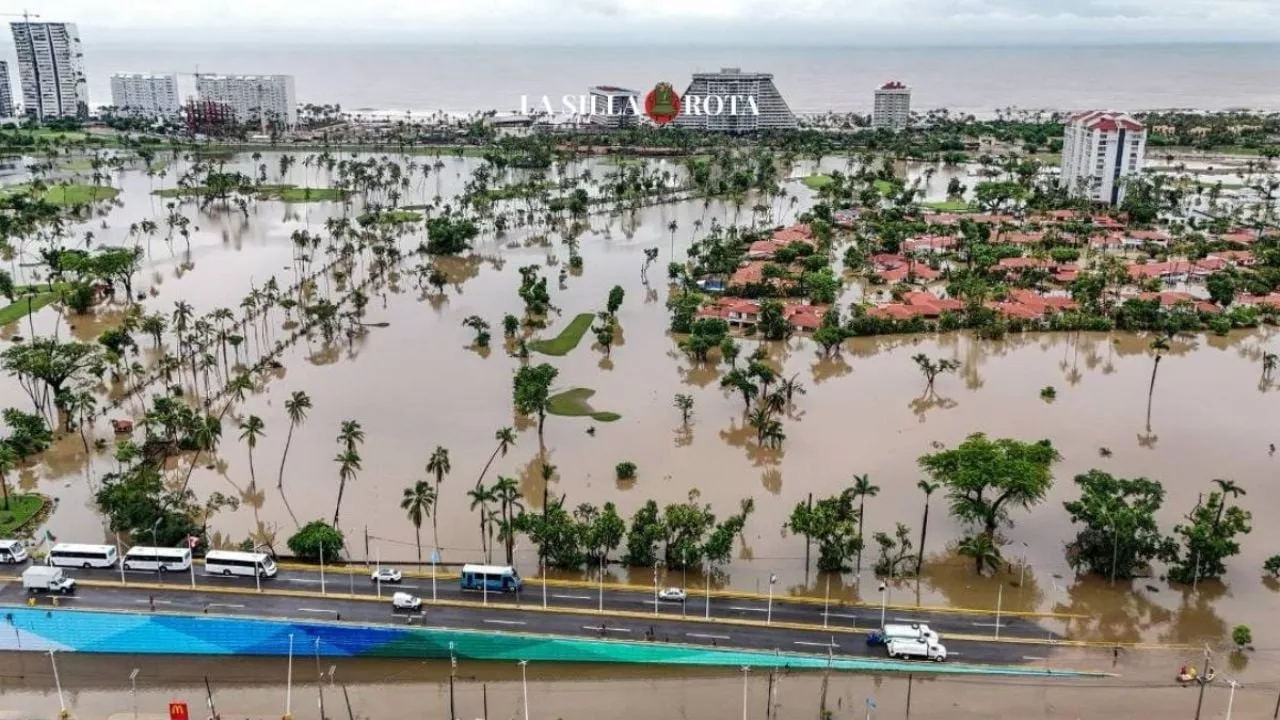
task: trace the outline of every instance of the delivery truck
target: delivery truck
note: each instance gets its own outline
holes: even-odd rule
[[[75,592],[76,581],[66,576],[64,570],[59,567],[37,565],[27,568],[22,575],[23,588],[29,593],[44,592],[67,594]]]

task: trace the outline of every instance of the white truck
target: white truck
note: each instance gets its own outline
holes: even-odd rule
[[[75,580],[66,576],[61,567],[35,565],[27,568],[22,574],[22,581],[24,589],[29,593],[39,592],[55,592],[63,594],[74,593],[76,585]]]
[[[930,641],[936,643],[940,642],[940,636],[926,624],[920,623],[910,623],[908,624],[887,624],[878,631],[872,631],[868,636],[868,643],[872,645],[885,645],[893,639],[908,640]]]
[[[941,662],[945,660],[947,654],[945,646],[934,640],[890,639],[886,645],[889,657],[922,658]]]

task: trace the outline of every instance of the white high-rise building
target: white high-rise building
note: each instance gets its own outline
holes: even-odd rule
[[[11,79],[7,61],[0,61],[0,119],[6,119],[15,117],[15,110],[11,85]]]
[[[772,129],[794,129],[797,125],[796,118],[774,84],[772,74],[743,72],[738,68],[723,68],[717,73],[694,73],[692,81],[680,99],[681,107],[675,123],[680,126],[702,130],[741,133]]]
[[[592,110],[591,123],[613,129],[634,126],[638,119],[636,110],[643,112],[642,101],[637,91],[614,86],[594,86],[589,89]]]
[[[196,77],[196,87],[200,102],[224,104],[234,113],[237,122],[264,127],[276,120],[289,128],[297,125],[297,107],[294,88],[294,78],[290,75],[213,75],[201,74]]]
[[[902,129],[910,123],[910,107],[911,89],[899,81],[891,81],[881,86],[875,91],[872,118],[872,128]]]
[[[1146,131],[1142,124],[1127,114],[1109,111],[1092,111],[1073,116],[1065,126],[1059,185],[1074,195],[1082,195],[1097,203],[1118,205],[1124,201],[1125,179],[1140,172],[1144,162]]]
[[[11,26],[18,63],[23,95],[23,103],[26,114],[38,119],[62,117],[88,116],[88,96],[81,44],[77,27],[74,23],[12,22]]]
[[[122,113],[154,118],[174,118],[178,113],[181,106],[177,75],[171,74],[163,75],[140,73],[118,73],[111,76],[112,105]]]

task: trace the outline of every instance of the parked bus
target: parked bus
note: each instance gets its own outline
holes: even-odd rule
[[[47,565],[66,567],[93,568],[109,568],[114,567],[118,559],[116,547],[109,545],[95,545],[58,543],[49,551]]]
[[[278,569],[272,557],[266,553],[213,550],[206,554],[204,563],[205,567],[205,574],[218,575],[236,575],[268,577],[274,577],[277,573]]]
[[[522,587],[522,580],[513,568],[509,566],[492,566],[467,564],[462,567],[461,574],[461,589],[466,590],[485,590],[499,592],[518,592]]]
[[[181,572],[189,570],[192,562],[192,554],[190,548],[168,547],[164,548],[158,547],[135,546],[129,549],[123,556],[123,565],[126,570],[166,571]]]
[[[28,560],[28,552],[23,541],[17,540],[6,539],[0,541],[0,563],[18,564]]]

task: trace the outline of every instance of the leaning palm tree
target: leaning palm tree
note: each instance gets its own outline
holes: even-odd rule
[[[438,499],[440,485],[445,476],[451,471],[450,459],[448,450],[442,446],[437,446],[431,455],[426,466],[426,471],[434,476],[435,490]],[[435,548],[439,548],[437,514],[432,514],[433,526],[433,540]]]
[[[471,511],[480,510],[480,518],[481,547],[482,553],[487,553],[486,531],[488,507],[496,498],[492,490],[477,482],[474,488],[466,492],[471,501],[470,506]]]
[[[333,525],[336,529],[339,525],[339,515],[346,484],[350,481],[355,481],[357,472],[361,469],[361,457],[355,449],[349,448],[340,451],[335,458],[335,462],[339,464],[339,478],[340,482],[335,509]]]
[[[922,571],[924,551],[929,513],[929,503],[931,495],[941,487],[940,483],[932,483],[926,480],[919,480],[917,486],[925,495],[925,505],[917,559],[916,574],[918,579]]]
[[[436,493],[430,483],[424,480],[417,480],[413,486],[404,489],[400,507],[405,510],[410,521],[414,526],[418,565],[421,570],[422,561],[420,532],[425,516],[433,516],[436,499]]]
[[[294,391],[284,404],[290,420],[290,425],[286,440],[279,470],[278,483],[278,488],[282,488],[284,471],[294,429],[305,421],[308,411],[312,406],[311,400],[307,394],[301,391]]]
[[[494,437],[498,444],[483,468],[477,481],[481,483],[493,461],[500,455],[505,457],[508,451],[515,443],[515,433],[513,429],[509,427],[504,427],[494,432]]]
[[[863,543],[863,533],[865,522],[865,514],[864,510],[866,497],[870,496],[875,497],[878,493],[880,488],[870,482],[868,474],[854,475],[854,484],[847,490],[854,496],[859,498],[858,525],[858,535],[857,570],[860,574],[861,555]]]
[[[499,476],[492,489],[499,502],[504,525],[508,530],[503,537],[506,554],[506,564],[511,565],[513,561],[513,552],[514,538],[510,530],[513,526],[517,511],[523,511],[522,495],[519,490],[518,483],[514,478]]]
[[[1169,350],[1170,346],[1167,338],[1162,336],[1154,339],[1150,344],[1150,348],[1155,354],[1149,386],[1148,403],[1146,417],[1146,426],[1149,433],[1150,430],[1150,420],[1154,387],[1159,366],[1165,351]]]
[[[265,425],[261,418],[255,415],[250,415],[239,424],[240,434],[240,439],[247,443],[249,466],[251,477],[251,487],[256,487],[256,476],[253,459],[253,452],[256,447],[258,439],[263,436]]]

